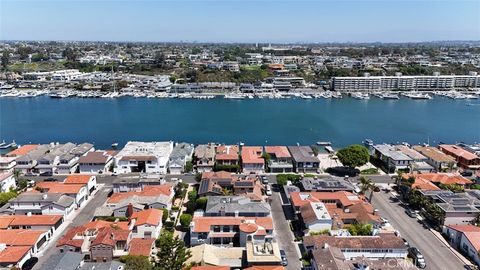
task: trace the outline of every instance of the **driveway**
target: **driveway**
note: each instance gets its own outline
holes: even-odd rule
[[[411,246],[416,246],[421,251],[425,258],[427,266],[426,269],[441,270],[464,269],[464,264],[453,254],[451,250],[430,231],[417,221],[417,219],[411,218],[404,212],[405,209],[397,203],[390,202],[389,198],[392,194],[383,192],[379,192],[374,194],[372,201],[373,205],[378,209],[381,216],[387,218],[394,228],[400,232],[401,236],[409,242]]]
[[[74,227],[79,226],[92,220],[95,211],[97,206],[101,206],[106,202],[108,194],[111,190],[111,186],[102,186],[87,203],[80,211],[76,216],[67,218],[68,225],[62,231],[58,231],[54,238],[50,240],[52,242],[47,245],[42,252],[38,257],[39,260],[33,269],[42,269],[41,266],[53,255],[59,252],[55,245],[56,241],[62,236],[70,229]]]
[[[271,209],[274,226],[274,230],[275,238],[278,241],[280,249],[285,250],[287,256],[288,264],[289,265],[285,268],[295,270],[301,269],[301,264],[297,252],[296,245],[293,241],[293,236],[290,227],[289,223],[286,219],[283,209],[279,192],[274,191],[272,195]]]

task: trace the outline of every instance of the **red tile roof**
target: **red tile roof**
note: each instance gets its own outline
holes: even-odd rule
[[[216,148],[216,154],[215,159],[218,160],[238,160],[239,151],[239,147],[236,145],[221,145]]]
[[[450,153],[452,155],[457,157],[461,157],[467,160],[470,160],[479,159],[479,157],[473,153],[470,152],[456,145],[451,145],[443,144],[438,146],[442,151]]]
[[[98,221],[94,221],[86,223],[80,226],[75,227],[68,230],[64,236],[58,240],[56,245],[57,247],[61,246],[66,245],[77,247],[81,247],[84,241],[83,239],[73,239],[77,235],[82,235],[89,231],[98,231],[99,233],[105,228],[112,229],[115,231],[124,231],[116,236],[120,238],[120,239],[125,237],[126,232],[130,233],[130,231],[125,229],[125,222],[121,222],[117,223],[104,221],[99,219]],[[102,233],[101,238],[105,238],[107,236]],[[111,245],[111,240],[107,242]],[[104,240],[97,240],[101,242]]]
[[[264,164],[264,160],[262,157],[263,148],[259,146],[244,146],[242,149],[242,155],[241,153],[242,159],[242,163],[247,164]]]
[[[135,238],[130,241],[130,244],[129,255],[142,256],[150,257],[152,249],[153,244],[156,240],[153,238],[149,238],[143,239],[139,238]]]
[[[160,209],[150,209],[137,212],[134,212],[130,218],[131,220],[136,219],[135,225],[138,226],[147,224],[156,226],[159,225],[162,219],[163,213]]]
[[[60,215],[34,215],[30,216],[24,215],[7,215],[5,216],[0,216],[0,229],[5,228],[9,226],[19,226],[23,225],[28,226],[41,226],[39,225],[53,226],[64,217]]]
[[[244,217],[194,217],[193,220],[194,224],[193,231],[196,232],[210,232],[212,226],[217,225],[236,225],[240,226],[242,224],[246,222],[250,222],[256,224],[259,229],[262,229],[262,227],[267,230],[273,230],[273,222],[271,217],[258,217],[254,218],[254,217],[250,218]],[[243,228],[248,229],[253,228],[249,226]]]
[[[67,176],[67,177],[64,181],[65,184],[88,184],[89,182],[94,176],[90,175],[80,174],[74,174]]]
[[[301,206],[310,202],[323,202],[328,204],[329,201],[337,201],[341,203],[345,207],[352,205],[357,202],[361,202],[361,199],[357,196],[349,192],[343,191],[339,191],[335,192],[292,192],[290,193],[292,204],[297,208]]]
[[[269,154],[273,154],[278,158],[286,158],[291,157],[290,152],[289,152],[287,147],[285,146],[265,146],[265,152]]]
[[[0,230],[0,243],[4,243],[8,246],[33,246],[46,231],[34,230],[12,229],[8,230]]]
[[[27,255],[30,250],[31,246],[9,246],[4,249],[4,250],[0,251],[0,263],[6,263],[4,264],[10,263],[15,264],[18,262]]]
[[[417,179],[422,179],[425,181],[429,181],[434,183],[449,184],[457,184],[461,185],[470,184],[472,183],[472,181],[460,175],[448,173],[423,173],[419,174],[415,173],[416,174],[403,174],[402,176],[406,179],[410,177],[414,177],[417,181]]]
[[[477,252],[480,252],[480,228],[476,226],[470,225],[450,225],[446,227],[448,227],[463,233],[469,242],[470,242]]]
[[[58,182],[38,182],[35,186],[46,191],[50,193],[54,193],[73,194],[78,194],[85,185],[83,184],[66,184]]]
[[[26,144],[6,154],[6,156],[22,156],[38,148],[39,145],[37,144]]]

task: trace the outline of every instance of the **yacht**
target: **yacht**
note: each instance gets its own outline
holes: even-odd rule
[[[396,94],[392,93],[383,93],[381,96],[381,98],[385,100],[389,99],[392,100],[392,99],[394,100],[398,100],[399,98],[400,97]]]
[[[370,99],[369,95],[368,93],[354,92],[352,94],[351,92],[351,97],[357,99],[367,100]]]
[[[243,99],[246,97],[242,94],[238,93],[228,93],[230,94],[225,94],[224,98],[229,99]]]
[[[415,100],[428,100],[433,98],[428,94],[424,94],[416,92],[411,92],[413,93],[404,93],[404,96],[408,97]]]

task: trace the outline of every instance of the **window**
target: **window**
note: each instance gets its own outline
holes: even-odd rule
[[[216,225],[213,227],[213,231],[216,232],[220,232],[220,226]]]

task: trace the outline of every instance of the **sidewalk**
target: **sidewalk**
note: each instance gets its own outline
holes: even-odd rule
[[[450,245],[450,244],[441,234],[441,233],[435,230],[430,228],[429,230],[433,233],[433,235],[443,243],[445,243],[444,244],[460,261],[466,265],[473,265],[470,260],[469,260],[466,258],[454,248]]]
[[[176,228],[176,227],[179,222],[180,218],[179,218],[183,212],[187,210],[186,206],[185,206],[188,202],[188,192],[192,191],[194,189],[193,185],[189,184],[187,190],[186,195],[182,199],[180,203],[179,213],[178,214],[175,221],[174,228]],[[177,236],[182,237],[182,232],[175,229],[174,232],[174,237]]]

